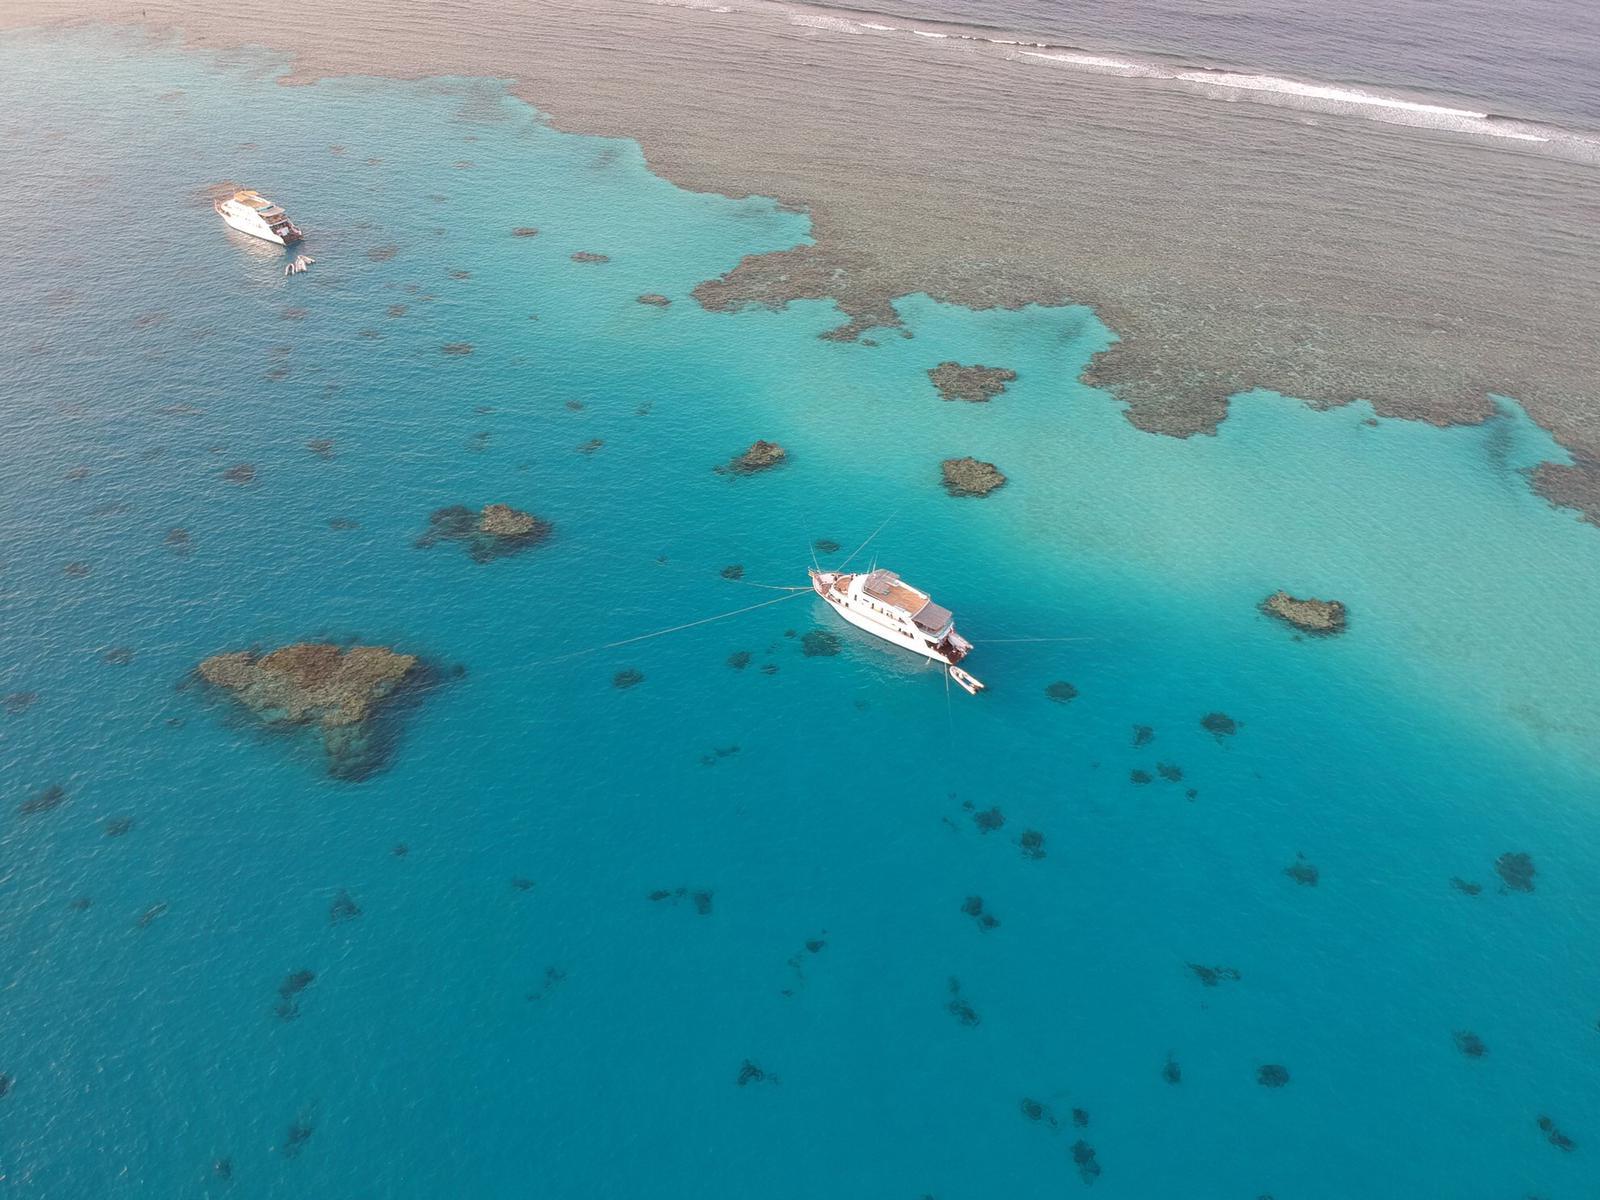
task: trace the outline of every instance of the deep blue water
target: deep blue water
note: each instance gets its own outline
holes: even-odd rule
[[[276,59],[205,56],[86,32],[0,41],[0,405],[0,695],[0,948],[0,1174],[18,1196],[1058,1197],[1591,1195],[1600,1136],[1600,922],[1591,896],[1600,858],[1600,649],[1592,637],[1600,532],[1532,495],[1522,469],[1561,452],[1509,402],[1488,426],[1441,430],[1259,394],[1238,398],[1218,437],[1179,442],[1135,431],[1109,397],[1074,381],[1110,333],[1084,308],[974,313],[912,297],[900,303],[911,337],[844,346],[814,336],[839,321],[831,305],[708,315],[688,292],[746,255],[804,240],[808,221],[769,202],[684,193],[647,173],[635,144],[558,134],[490,81],[275,83]],[[316,739],[264,733],[191,679],[211,652],[351,636],[426,656],[445,679],[408,714],[387,770],[359,783],[331,779]],[[739,583],[803,583],[812,538],[856,545],[889,518],[868,552],[955,609],[988,694],[950,696],[938,673],[851,632],[808,596],[613,651],[574,653],[780,596]],[[413,542],[440,506],[508,501],[554,522],[550,543],[491,564]],[[260,186],[306,227],[314,269],[286,280],[280,252],[223,230],[202,192],[224,178]],[[1277,586],[1348,602],[1348,634],[1301,641],[1255,608]],[[924,372],[949,358],[1014,367],[1020,379],[988,406],[939,401]],[[937,485],[940,459],[970,452],[1012,477],[986,501],[952,500]],[[712,469],[759,436],[789,447],[783,469],[737,480]],[[1533,857],[1533,891],[1504,888],[1494,864],[1507,851]],[[285,1021],[278,992],[295,970],[316,972]],[[805,657],[801,634],[838,633],[839,655]],[[67,797],[48,811],[20,811],[51,784]],[[1238,721],[1231,737],[1201,728],[1213,711]],[[1238,972],[1207,987],[1190,964]]]

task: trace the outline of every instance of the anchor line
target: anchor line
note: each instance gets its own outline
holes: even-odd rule
[[[728,612],[700,619],[664,629],[651,632],[558,656],[532,665],[544,666],[601,651],[616,648],[725,619],[795,598],[802,592],[810,592],[809,587],[781,596]]]
[[[898,510],[885,518],[869,537],[854,550],[835,570],[841,571],[868,545],[897,514]]]

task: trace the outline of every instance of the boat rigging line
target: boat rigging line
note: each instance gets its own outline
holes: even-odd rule
[[[799,588],[781,596],[738,609],[659,630],[576,651],[531,665],[544,666],[604,650],[613,649],[728,618],[795,598],[802,593],[811,592],[811,588]]]
[[[876,537],[898,513],[898,509],[885,518],[869,537],[854,550],[836,569],[840,572],[869,544],[873,541]]]

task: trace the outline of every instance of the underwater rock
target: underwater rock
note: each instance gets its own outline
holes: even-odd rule
[[[1092,1185],[1103,1172],[1097,1161],[1095,1149],[1085,1141],[1079,1140],[1072,1148],[1072,1157],[1083,1183]]]
[[[587,455],[592,454],[605,445],[604,439],[599,438],[592,438],[579,445],[576,452]]]
[[[141,913],[136,923],[139,928],[147,928],[168,911],[169,905],[165,902],[158,902],[149,906],[145,911]]]
[[[743,1087],[753,1083],[761,1083],[767,1079],[767,1073],[759,1066],[747,1058],[743,1063],[736,1078],[736,1086]]]
[[[357,918],[362,914],[362,910],[347,890],[341,889],[330,905],[329,914],[329,924],[336,924]]]
[[[1346,629],[1346,609],[1342,602],[1297,598],[1280,589],[1265,599],[1260,606],[1265,613],[1287,623],[1303,632],[1319,636],[1335,635]]]
[[[948,980],[948,989],[951,997],[946,1006],[947,1011],[963,1026],[974,1027],[981,1023],[981,1018],[972,1005],[961,996],[959,980],[953,977]]]
[[[174,527],[169,530],[164,539],[164,544],[175,554],[181,557],[186,556],[192,552],[192,536],[187,529],[180,527]]]
[[[87,910],[92,907],[93,901],[90,897],[85,896],[81,896],[76,898],[69,903],[69,908],[77,912],[82,912]]]
[[[104,835],[108,838],[119,838],[129,833],[134,826],[135,822],[134,818],[128,817],[108,818],[102,825]]]
[[[1034,830],[1026,830],[1020,835],[1018,843],[1024,857],[1034,860],[1041,860],[1047,856],[1044,848],[1045,837],[1041,832]]]
[[[512,230],[512,236],[518,238],[529,238],[538,236],[540,230],[536,227],[517,227]]]
[[[472,271],[463,269],[452,269],[449,273],[449,277],[453,280],[462,281],[472,278]]]
[[[745,570],[741,564],[730,564],[722,569],[720,573],[722,578],[736,581],[742,579]]]
[[[830,631],[819,629],[815,629],[806,633],[802,639],[802,654],[806,657],[833,656],[839,653],[841,642],[838,636]]]
[[[1486,1045],[1478,1035],[1471,1031],[1459,1030],[1453,1033],[1454,1042],[1459,1051],[1466,1056],[1476,1058],[1485,1056],[1488,1051]]]
[[[464,356],[471,355],[475,348],[472,343],[464,342],[445,343],[440,348],[443,354],[451,356]]]
[[[757,440],[746,451],[730,460],[726,467],[718,469],[726,473],[745,475],[767,470],[781,465],[787,459],[787,452],[780,444],[763,440]]]
[[[613,687],[620,689],[629,689],[643,682],[645,677],[642,672],[634,668],[627,668],[616,673],[613,678]]]
[[[392,857],[406,857],[409,853],[409,846],[405,843],[396,843],[391,850]]]
[[[285,1157],[296,1157],[314,1132],[314,1127],[306,1116],[302,1115],[295,1120],[288,1130],[281,1150]]]
[[[246,463],[240,463],[225,469],[222,473],[222,477],[227,481],[239,484],[248,484],[256,478],[256,469],[253,465]]]
[[[370,248],[365,255],[371,260],[377,262],[389,261],[396,256],[400,248],[397,244],[386,244]]]
[[[314,725],[322,730],[330,774],[340,779],[361,780],[379,770],[389,748],[371,719],[398,691],[403,683],[417,681],[421,673],[418,658],[383,647],[355,646],[345,649],[333,644],[296,643],[259,656],[250,652],[221,653],[203,660],[198,669],[201,678],[214,687],[222,688],[266,725]]]
[[[0,1100],[8,1095],[12,1087],[13,1083],[12,1077],[8,1074],[0,1073]]]
[[[324,438],[309,439],[305,444],[307,449],[317,457],[325,460],[334,457],[334,443],[332,439]]]
[[[542,984],[539,988],[526,994],[526,1000],[533,1002],[541,1001],[545,998],[566,979],[566,971],[554,965],[546,966]]]
[[[233,1176],[233,1165],[231,1159],[224,1157],[215,1160],[212,1167],[213,1173],[217,1178],[226,1181],[231,1180]]]
[[[1187,963],[1188,967],[1205,987],[1215,987],[1221,982],[1235,982],[1241,979],[1240,972],[1236,969],[1224,966],[1210,966],[1194,963]]]
[[[1005,391],[1006,385],[1017,378],[1017,372],[1004,368],[993,368],[982,365],[965,366],[955,361],[945,361],[926,372],[942,399],[949,401],[987,402]]]
[[[737,745],[722,747],[716,747],[709,753],[701,756],[700,763],[704,766],[714,766],[720,761],[739,753],[741,747]]]
[[[1201,725],[1220,742],[1222,738],[1236,734],[1239,724],[1232,718],[1223,712],[1211,712],[1201,718]]]
[[[1074,1126],[1078,1128],[1086,1128],[1090,1122],[1090,1116],[1086,1109],[1078,1108],[1073,1108],[1071,1113]]]
[[[1162,1068],[1162,1078],[1169,1085],[1181,1085],[1182,1075],[1181,1068],[1175,1059],[1169,1053]]]
[[[1288,1084],[1290,1080],[1290,1076],[1286,1067],[1278,1064],[1266,1064],[1258,1067],[1257,1080],[1259,1085],[1269,1088],[1280,1088]]]
[[[698,916],[710,915],[712,911],[713,895],[712,891],[696,891],[690,895]]]
[[[515,877],[510,881],[512,889],[522,892],[526,892],[532,890],[535,886],[535,881],[526,877]]]
[[[1456,877],[1452,877],[1450,883],[1453,888],[1469,896],[1478,896],[1483,890],[1481,884]]]
[[[823,538],[813,541],[813,547],[818,553],[825,554],[830,554],[837,553],[841,548],[840,544],[830,539]]]
[[[1132,743],[1135,748],[1140,748],[1148,744],[1154,737],[1153,727],[1146,725],[1134,725]]]
[[[749,664],[752,658],[751,653],[742,649],[729,655],[726,665],[735,670],[744,670]]]
[[[348,531],[360,528],[360,523],[352,519],[346,518],[331,518],[327,523],[329,528],[335,531]]]
[[[1020,1109],[1025,1118],[1032,1122],[1047,1121],[1052,1127],[1057,1123],[1047,1107],[1040,1102],[1031,1098],[1024,1097],[1020,1103]]]
[[[571,255],[571,260],[578,263],[591,263],[596,264],[610,262],[610,257],[604,254],[584,251],[580,251]]]
[[[1300,885],[1314,887],[1319,883],[1319,872],[1316,866],[1306,861],[1303,854],[1299,854],[1296,862],[1284,868],[1283,873]]]
[[[439,509],[430,515],[428,530],[413,543],[418,549],[427,549],[441,541],[463,542],[473,562],[484,563],[522,551],[543,542],[553,530],[553,525],[540,518],[502,503],[493,503],[476,512],[465,506],[455,505]]]
[[[397,303],[389,306],[386,311],[386,315],[390,318],[396,318],[403,317],[408,311],[408,305],[401,303]]]
[[[986,931],[997,927],[1000,923],[998,919],[984,910],[984,903],[981,896],[968,896],[963,903],[960,911],[973,918],[980,928]]]
[[[1157,763],[1156,770],[1158,775],[1167,782],[1180,782],[1183,778],[1183,769],[1175,763]]]
[[[1536,870],[1531,856],[1525,853],[1515,852],[1503,853],[1496,861],[1495,868],[1508,889],[1520,892],[1531,892],[1535,890],[1533,880]]]
[[[570,399],[565,402],[565,407],[571,411],[581,411],[585,408],[585,404],[581,401],[576,399]]]
[[[658,307],[665,307],[670,306],[671,300],[667,297],[663,295],[653,293],[641,294],[637,299],[640,304]]]
[[[1077,697],[1079,691],[1071,683],[1064,681],[1054,681],[1045,688],[1045,693],[1050,700],[1060,704],[1067,704]]]
[[[1577,1148],[1576,1143],[1556,1126],[1551,1118],[1546,1115],[1540,1115],[1536,1123],[1541,1131],[1545,1132],[1550,1143],[1557,1148],[1565,1152],[1571,1152]]]
[[[63,568],[63,573],[67,576],[73,578],[86,578],[91,572],[91,568],[87,563],[80,561],[74,561],[66,564]]]
[[[280,317],[285,320],[289,320],[298,321],[309,315],[310,309],[305,307],[297,306],[289,306],[281,310]]]
[[[17,806],[19,814],[25,816],[35,815],[54,810],[64,804],[68,798],[68,794],[60,784],[52,784],[24,800]]]
[[[0,701],[0,705],[8,716],[20,715],[38,701],[39,693],[35,691],[16,691],[5,695]]]
[[[981,461],[971,457],[945,459],[941,465],[944,487],[950,496],[960,498],[983,498],[1006,483],[1008,478],[992,463]]]
[[[1005,823],[1004,813],[997,807],[992,807],[986,811],[974,812],[973,820],[979,831],[984,834],[996,831],[1003,827]]]
[[[105,652],[102,656],[102,661],[108,665],[123,666],[130,664],[134,660],[135,652],[129,647],[113,647]]]
[[[1143,785],[1148,784],[1153,781],[1153,777],[1148,772],[1141,769],[1134,769],[1130,771],[1130,781],[1136,785]]]

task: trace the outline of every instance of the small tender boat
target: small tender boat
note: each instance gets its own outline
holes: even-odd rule
[[[238,191],[230,198],[214,200],[213,209],[231,227],[244,233],[285,246],[301,241],[303,234],[289,219],[282,208],[253,191],[248,189]]]
[[[965,691],[970,695],[974,695],[985,689],[985,685],[963,669],[957,666],[951,665],[948,669],[950,677]]]
[[[973,645],[956,632],[952,612],[934,603],[927,594],[905,583],[896,573],[883,569],[875,569],[867,572],[850,574],[813,570],[809,572],[813,590],[833,607],[846,621],[887,641],[944,664],[951,669],[952,678],[972,695],[984,686],[966,672],[956,668],[971,650]]]
[[[289,263],[285,265],[284,272],[285,276],[302,273],[311,265],[315,263],[316,259],[305,255],[299,255]]]

